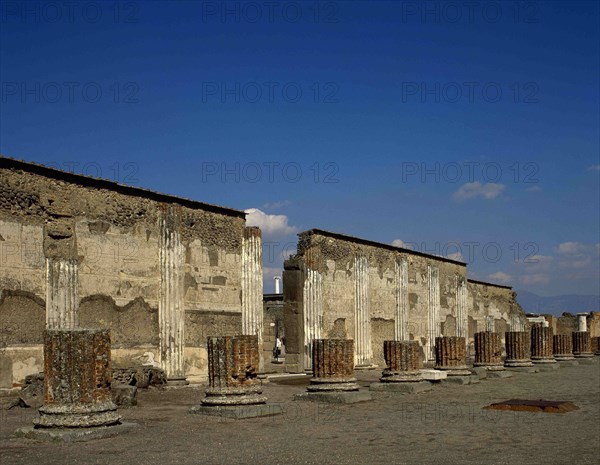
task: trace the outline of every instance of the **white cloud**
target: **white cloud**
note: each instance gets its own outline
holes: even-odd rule
[[[598,257],[600,248],[600,244],[585,244],[578,242],[566,242],[559,244],[557,250],[560,256],[559,264],[562,268],[577,269],[583,269],[591,265],[593,259]]]
[[[501,271],[498,271],[498,272],[488,275],[488,279],[492,280],[493,281],[505,284],[511,282],[513,278],[509,275],[508,274]]]
[[[391,245],[396,247],[405,248],[410,248],[409,245],[400,239],[396,239],[392,241]]]
[[[587,171],[600,171],[600,164],[595,164],[597,165],[592,165],[587,168]]]
[[[490,183],[482,184],[476,181],[476,182],[467,183],[462,186],[453,194],[453,198],[458,201],[464,201],[466,200],[480,197],[489,200],[498,197],[504,190],[506,186],[498,183]]]
[[[274,215],[268,214],[256,208],[252,208],[245,210],[246,216],[246,222],[247,226],[258,226],[265,235],[273,236],[276,235],[288,235],[297,232],[297,228],[288,224],[288,217],[285,215]]]
[[[528,192],[538,192],[542,191],[542,188],[540,186],[536,185],[529,187],[525,190]]]
[[[284,207],[288,206],[292,203],[288,200],[284,200],[282,201],[278,201],[270,203],[266,203],[262,205],[262,208],[266,210],[277,210]]]
[[[582,245],[578,242],[565,242],[558,245],[558,252],[561,254],[569,254],[578,253],[581,249]]]
[[[447,254],[447,258],[451,259],[452,260],[464,262],[465,261],[463,255],[459,250],[458,252]]]
[[[538,273],[532,274],[525,275],[521,277],[521,282],[526,285],[545,284],[550,281],[550,275],[543,273]]]

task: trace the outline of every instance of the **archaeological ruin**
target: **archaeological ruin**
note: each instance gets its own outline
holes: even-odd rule
[[[105,328],[111,330],[113,363],[115,367],[135,365],[146,354],[159,362],[171,384],[205,381],[207,377],[207,337],[246,334],[258,335],[260,344],[262,325],[262,270],[260,229],[246,227],[244,212],[60,171],[42,166],[0,157],[0,315],[3,388],[22,383],[26,375],[41,371],[43,366],[43,332],[45,328]]]
[[[244,379],[239,388],[255,400],[251,404],[264,404],[254,375],[277,372],[298,373],[314,372],[310,392],[322,391],[321,378],[340,392],[342,385],[328,369],[327,363],[338,363],[350,384],[354,369],[379,368],[382,384],[404,392],[429,389],[429,383],[457,375],[477,381],[469,371],[473,365],[490,372],[508,369],[536,372],[531,361],[553,363],[558,358],[589,357],[597,351],[600,313],[555,318],[535,316],[546,325],[528,322],[511,287],[467,279],[467,265],[457,260],[318,229],[300,232],[297,250],[284,264],[283,294],[263,294],[261,229],[246,225],[245,212],[66,172],[8,158],[0,158],[0,389],[22,386],[27,376],[44,371],[44,330],[110,330],[110,354],[114,379],[128,383],[136,375],[144,386],[152,376],[170,386],[209,382],[207,396],[201,405],[226,404],[246,397],[218,396]],[[252,337],[252,377],[246,379],[238,366],[233,380],[230,366],[220,374],[218,360],[232,356],[222,341],[250,347],[247,337]],[[347,361],[349,346],[353,360]]]

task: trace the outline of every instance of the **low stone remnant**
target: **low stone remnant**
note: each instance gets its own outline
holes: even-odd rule
[[[25,384],[19,393],[19,397],[9,405],[8,410],[16,407],[27,408],[38,408],[43,405],[44,395],[44,377],[43,372],[32,375],[27,375],[25,378]]]
[[[123,406],[128,407],[137,405],[137,387],[133,385],[113,385],[111,388],[112,399],[114,403],[118,406]]]
[[[165,372],[161,369],[153,366],[136,366],[138,367],[119,368],[113,369],[113,385],[117,384],[122,385],[128,385],[135,386],[139,388],[160,387],[167,385],[167,380]]]
[[[423,380],[422,371],[423,366],[421,350],[417,341],[384,341],[383,348],[386,367],[383,371],[380,383],[372,383],[369,390],[376,391],[390,391],[414,393],[431,389],[431,383]]]
[[[550,413],[564,413],[580,409],[576,405],[569,401],[556,401],[534,400],[512,399],[498,403],[495,403],[482,408],[484,409],[507,410],[518,411],[537,412]]]
[[[504,363],[505,367],[509,368],[514,371],[527,371],[533,368],[533,364],[530,353],[530,333],[523,331],[511,331],[505,333],[506,358]]]
[[[207,342],[208,358],[209,387],[205,391],[206,397],[202,400],[201,405],[193,407],[189,412],[223,416],[233,418],[246,418],[278,414],[282,412],[280,405],[266,405],[267,399],[262,393],[262,388],[257,376],[259,361],[259,352],[258,337],[250,335],[209,337]]]
[[[42,439],[56,439],[57,430],[77,429],[78,433],[62,432],[57,435],[66,441],[87,439],[84,429],[103,427],[103,438],[127,429],[131,425],[121,425],[121,418],[111,397],[110,344],[110,330],[90,329],[47,329],[44,335],[44,405],[39,408],[39,417],[34,420],[34,428],[26,428],[18,431],[17,434]],[[54,433],[44,434],[51,429]]]
[[[313,400],[340,403],[351,403],[372,399],[368,392],[360,392],[354,373],[354,341],[349,339],[313,339],[312,344],[312,366],[313,376],[307,389],[307,393],[296,395],[295,400]]]
[[[572,338],[570,335],[553,335],[553,355],[557,361],[567,361],[574,360]]]
[[[573,343],[573,353],[576,358],[588,358],[593,357],[594,353],[592,351],[591,346],[591,342],[590,333],[586,331],[578,331],[572,333]]]
[[[553,333],[551,327],[545,327],[538,324],[533,324],[531,331],[531,359],[534,364],[545,364],[558,366],[553,355]]]

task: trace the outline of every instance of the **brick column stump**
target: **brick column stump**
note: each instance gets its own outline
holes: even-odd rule
[[[263,396],[261,382],[257,378],[259,363],[259,350],[258,337],[254,335],[240,335],[236,336],[208,337],[207,341],[209,386],[205,391],[206,395],[201,404],[190,409],[190,413],[196,413],[240,419],[274,415],[282,413],[281,405],[266,405],[267,397]]]
[[[505,338],[506,356],[504,366],[511,371],[538,372],[538,369],[534,367],[531,359],[530,344],[530,333],[525,331],[511,331],[505,333]]]
[[[573,354],[573,350],[572,335],[553,335],[553,355],[557,361],[571,361],[575,359]]]
[[[110,331],[103,329],[47,329],[44,333],[44,404],[39,410],[39,416],[33,422],[35,427],[19,429],[16,435],[39,439],[58,441],[78,441],[111,436],[129,430],[135,425],[122,423],[111,395],[111,383],[112,375],[110,363],[111,357]]]
[[[449,381],[461,384],[471,384],[479,382],[479,378],[475,376],[471,376],[471,372],[466,363],[466,340],[464,337],[452,336],[443,336],[435,338],[435,351],[436,365],[434,369],[444,371],[447,375],[446,382]]]
[[[586,331],[578,331],[572,333],[573,343],[573,353],[575,358],[590,358],[594,356],[591,347],[591,342],[590,333]]]
[[[354,340],[348,339],[313,339],[312,344],[312,367],[313,375],[306,393],[294,396],[295,400],[310,400],[339,403],[351,403],[370,400],[372,396],[367,392],[361,392],[354,376]]]
[[[558,369],[560,367],[553,355],[553,331],[551,327],[538,324],[534,324],[531,329],[531,358],[533,363],[542,371]]]
[[[386,363],[386,367],[383,371],[379,383],[374,383],[370,385],[370,390],[375,391],[388,391],[413,393],[426,391],[431,389],[431,383],[423,380],[423,376],[421,370],[423,367],[423,358],[419,345],[417,341],[384,341],[383,346],[384,358]]]
[[[512,377],[511,373],[506,371],[502,359],[502,346],[500,334],[489,331],[478,332],[474,334],[475,344],[475,358],[474,367],[478,367],[485,368],[485,378],[503,378]]]

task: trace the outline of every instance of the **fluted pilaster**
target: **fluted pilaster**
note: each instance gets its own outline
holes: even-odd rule
[[[79,305],[79,285],[78,260],[74,258],[67,259],[55,258],[50,257],[46,259],[46,327],[49,329],[76,329],[79,325],[78,309]]]
[[[428,266],[428,301],[427,305],[428,311],[428,326],[426,344],[426,356],[428,360],[436,360],[436,349],[435,351],[436,338],[441,336],[440,303],[439,268],[429,265]]]
[[[395,263],[395,298],[396,304],[395,327],[395,337],[397,341],[404,341],[409,339],[408,324],[408,311],[409,307],[408,298],[408,263],[406,259],[402,258],[398,258]]]
[[[355,358],[355,364],[358,366],[367,366],[371,365],[372,355],[372,351],[370,339],[370,322],[369,299],[369,271],[367,258],[363,256],[359,256],[355,258],[355,315],[354,336],[356,353]]]
[[[183,292],[183,277],[185,261],[184,256],[184,248],[181,242],[178,226],[179,222],[179,210],[177,206],[169,205],[164,205],[161,210],[159,221],[160,236],[159,241],[159,259],[160,281],[159,310],[160,352],[160,363],[167,376],[168,382],[172,384],[186,384],[184,368],[184,332],[185,316]]]
[[[263,281],[262,258],[262,241],[261,230],[257,227],[245,227],[242,245],[242,334],[247,335],[254,335],[258,337],[259,348],[262,344],[263,322]]]

